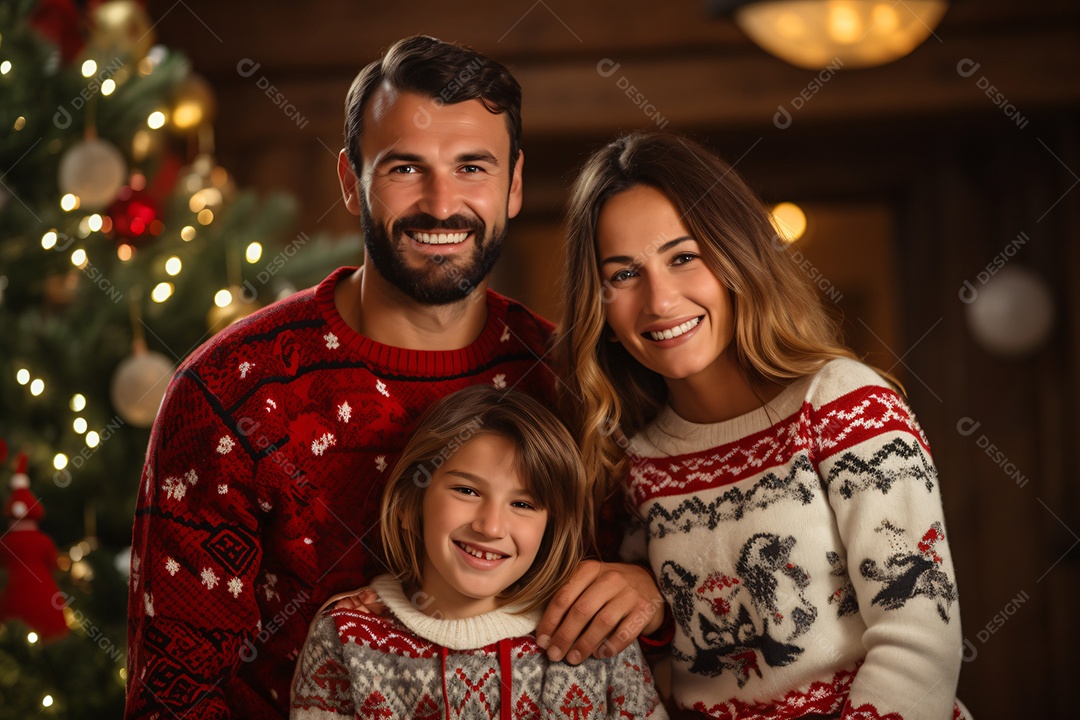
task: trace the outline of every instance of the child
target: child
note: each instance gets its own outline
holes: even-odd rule
[[[567,388],[567,412],[591,477],[601,478],[596,497],[620,485],[641,527],[624,546],[625,559],[647,559],[674,616],[672,695],[678,707],[716,718],[842,717],[943,720],[963,714],[954,697],[961,660],[961,636],[955,575],[946,536],[938,479],[926,439],[897,388],[843,346],[812,285],[777,240],[766,210],[732,169],[695,143],[673,135],[636,133],[617,140],[590,157],[575,186],[570,208],[566,287],[569,297],[559,349]]]
[[[581,555],[585,476],[574,441],[564,426],[542,404],[520,393],[476,385],[443,398],[424,415],[396,465],[383,495],[381,532],[389,573],[370,582],[391,614],[381,618],[344,607],[322,612],[315,620],[299,660],[292,691],[292,718],[572,718],[667,717],[658,699],[649,670],[636,643],[611,659],[588,659],[578,666],[549,662],[532,635],[546,602],[566,581]]]

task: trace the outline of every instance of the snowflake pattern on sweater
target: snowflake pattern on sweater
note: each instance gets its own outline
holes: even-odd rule
[[[649,561],[674,617],[672,690],[676,704],[718,718],[795,718],[807,713],[840,714],[842,718],[940,719],[960,711],[954,696],[960,665],[961,641],[957,594],[935,470],[926,439],[903,399],[867,366],[852,360],[833,360],[816,374],[793,383],[763,408],[725,422],[703,425],[686,422],[668,408],[632,441],[626,491],[638,525],[623,544],[624,559]]]
[[[334,307],[334,286],[355,269],[342,267],[317,286],[280,301],[219,333],[183,363],[171,383],[151,435],[134,524],[132,557],[142,562],[130,577],[127,718],[186,716],[190,718],[285,717],[292,672],[311,619],[327,597],[385,571],[378,560],[378,505],[387,469],[392,467],[421,413],[438,397],[473,384],[493,384],[502,374],[507,385],[549,402],[555,376],[544,362],[553,326],[521,306],[489,290],[487,322],[480,336],[467,348],[446,352],[406,350],[379,344],[351,330]],[[510,341],[500,341],[509,327]]]

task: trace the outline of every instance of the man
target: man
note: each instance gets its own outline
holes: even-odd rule
[[[346,102],[345,145],[337,165],[345,203],[362,221],[366,252],[362,268],[341,268],[317,286],[269,307],[214,337],[183,364],[170,386],[152,433],[135,518],[130,589],[127,717],[280,717],[287,714],[290,679],[310,621],[324,600],[384,571],[377,542],[379,500],[385,477],[422,411],[436,398],[467,385],[489,383],[550,399],[555,379],[545,361],[552,325],[486,287],[510,218],[520,212],[522,193],[520,87],[504,66],[465,48],[417,36],[398,42],[356,77]],[[575,662],[593,652],[616,652],[659,621],[659,593],[641,567],[584,563],[540,625],[553,657]]]

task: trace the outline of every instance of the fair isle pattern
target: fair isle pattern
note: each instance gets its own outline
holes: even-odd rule
[[[720,718],[796,718],[808,713],[841,714],[844,719],[939,720],[953,708],[962,641],[956,607],[958,598],[941,505],[939,484],[926,439],[903,399],[866,366],[852,360],[834,360],[816,374],[793,382],[765,407],[724,422],[694,425],[667,408],[631,442],[626,497],[641,527],[623,545],[625,560],[647,559],[672,612],[675,628],[671,654],[675,703]]]
[[[834,674],[830,681],[814,681],[806,691],[790,691],[779,702],[759,703],[747,703],[737,700],[727,703],[708,705],[702,702],[695,703],[693,709],[717,720],[791,720],[809,714],[829,714],[839,712],[843,707],[851,685],[855,678],[859,663],[854,669],[841,670]],[[898,717],[888,716],[890,720],[903,720]],[[885,720],[884,716],[876,715],[870,716]]]
[[[479,720],[510,717],[514,720],[597,720],[601,718],[668,718],[655,691],[651,674],[636,643],[615,658],[604,660],[589,658],[579,666],[550,662],[532,636],[505,638],[479,649],[454,651],[415,636],[393,616],[377,617],[339,608],[320,615],[309,636],[294,679],[291,717],[295,720],[342,720],[354,718],[389,720],[440,718]],[[511,677],[502,676],[508,666]],[[503,697],[508,685],[511,695]]]
[[[807,691],[789,692],[780,702],[748,704],[738,701],[705,707],[704,703],[697,703],[693,709],[719,720],[795,720],[809,714],[825,715],[840,712],[842,720],[905,720],[899,712],[882,713],[871,702],[854,707],[844,701],[857,675],[858,663],[854,670],[842,670],[837,672],[830,681],[813,683]],[[954,704],[952,715],[953,720],[960,720],[967,717],[961,710],[959,705]]]
[[[823,458],[840,452],[883,433],[898,432],[913,436],[920,450],[901,443],[898,447],[884,450],[887,454],[896,452],[909,457],[916,453],[929,455],[929,447],[921,428],[910,414],[900,410],[906,407],[894,391],[882,387],[840,398],[819,409],[804,407],[766,430],[723,448],[715,448],[709,454],[694,453],[666,458],[664,463],[645,463],[633,468],[630,487],[635,503],[640,504],[657,497],[689,494],[698,490],[735,483],[760,474],[762,470],[780,465],[803,450],[815,465]]]

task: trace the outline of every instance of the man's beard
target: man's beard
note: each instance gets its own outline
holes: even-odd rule
[[[385,227],[375,221],[365,198],[361,195],[361,224],[364,237],[365,250],[380,275],[416,302],[433,306],[449,304],[466,298],[491,271],[499,257],[506,234],[505,226],[494,228],[489,237],[486,224],[478,218],[457,214],[441,220],[424,213],[398,218],[391,227],[392,238],[388,237]],[[441,255],[432,255],[424,268],[417,269],[408,265],[404,257],[405,228],[422,231],[446,230],[472,232],[474,239],[474,250],[469,258],[445,257]]]

